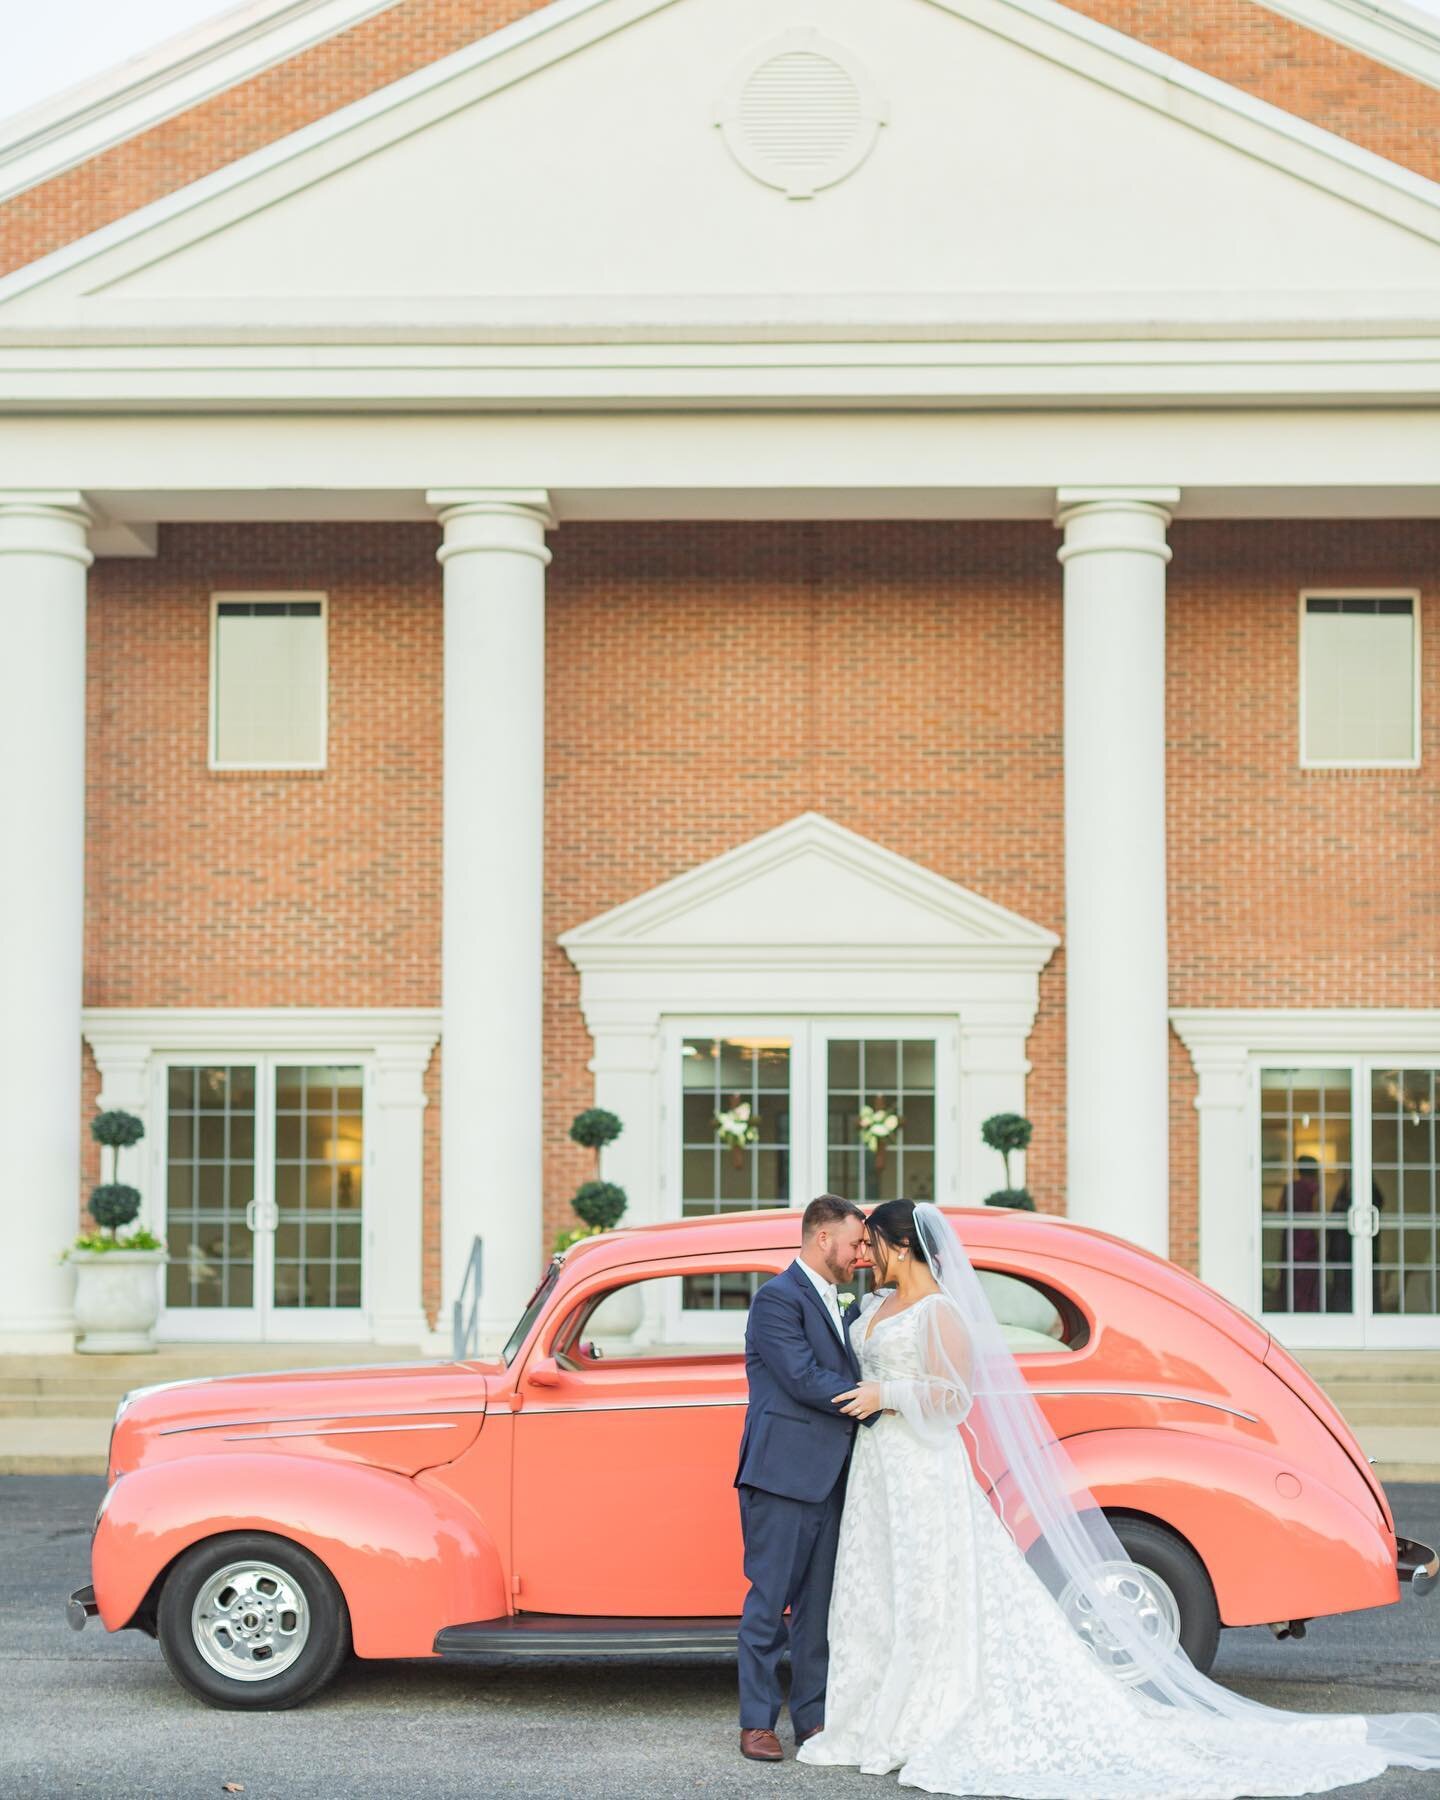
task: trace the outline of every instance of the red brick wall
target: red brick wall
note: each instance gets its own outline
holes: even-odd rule
[[[88,656],[86,1004],[94,1005],[309,1005],[434,1006],[439,1004],[442,615],[434,527],[326,524],[313,526],[164,527],[158,560],[100,560],[92,570]],[[329,766],[324,772],[260,773],[207,769],[210,593],[215,589],[323,589],[329,593]]]
[[[566,1138],[570,1117],[593,1098],[576,974],[554,940],[561,931],[810,808],[1063,934],[1060,574],[1048,525],[567,525],[553,536],[547,665],[546,1233],[568,1221],[568,1198],[591,1164]],[[169,528],[157,562],[100,561],[91,578],[87,1002],[158,1005],[435,1005],[439,1003],[441,588],[429,526]],[[1297,598],[1301,586],[1416,586],[1430,594],[1440,573],[1440,524],[1181,524],[1172,531],[1168,648],[1171,988],[1175,1005],[1437,1005],[1440,893],[1433,847],[1440,767],[1440,672],[1425,661],[1425,758],[1420,771],[1306,772],[1296,766]],[[205,759],[209,591],[235,586],[324,588],[331,595],[331,765],[322,776],[210,774]],[[1027,1104],[1036,1125],[1029,1180],[1045,1206],[1062,1206],[1064,1158],[1064,950],[1043,974]],[[1172,1041],[1173,1253],[1194,1262],[1196,1133],[1190,1060]],[[439,1302],[439,1056],[427,1076],[425,1254],[427,1304]]]
[[[0,273],[23,265],[362,97],[539,8],[542,0],[399,0],[386,11],[18,196],[0,208]],[[1181,6],[1170,0],[1071,0],[1074,9],[1218,78],[1432,178],[1440,176],[1440,92],[1279,16],[1253,0],[1205,0]]]

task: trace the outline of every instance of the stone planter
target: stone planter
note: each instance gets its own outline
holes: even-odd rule
[[[66,1259],[77,1275],[74,1308],[77,1353],[149,1353],[155,1350],[153,1333],[160,1307],[160,1271],[166,1260],[165,1250],[121,1250],[104,1252],[71,1250]]]

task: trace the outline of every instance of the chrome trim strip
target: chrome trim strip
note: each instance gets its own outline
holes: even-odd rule
[[[1166,1401],[1197,1405],[1220,1411],[1252,1423],[1258,1423],[1258,1417],[1233,1406],[1194,1395],[1152,1390],[1140,1390],[1128,1388],[1091,1386],[1068,1386],[1063,1388],[1031,1387],[1031,1393],[1038,1396],[1114,1396]]]
[[[310,1430],[268,1432],[248,1432],[225,1438],[224,1442],[240,1442],[249,1441],[266,1442],[281,1438],[305,1436],[322,1436],[360,1434],[367,1435],[405,1431],[439,1430],[450,1429],[449,1425],[443,1422],[369,1426],[329,1427],[320,1425]]]
[[[748,1398],[685,1401],[641,1400],[600,1404],[589,1403],[536,1405],[533,1409],[528,1403],[519,1416],[535,1416],[579,1412],[594,1413],[639,1410],[677,1410],[748,1406]]]
[[[283,1415],[272,1417],[228,1419],[207,1421],[162,1429],[157,1435],[174,1435],[198,1431],[235,1428],[258,1425],[315,1423],[333,1419],[398,1418],[484,1414],[487,1409],[484,1405],[428,1408],[403,1408],[390,1412],[369,1411],[349,1412],[334,1412],[317,1415]]]

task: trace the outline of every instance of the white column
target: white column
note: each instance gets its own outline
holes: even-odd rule
[[[70,1349],[72,1276],[55,1259],[76,1232],[80,1190],[85,788],[85,643],[89,513],[80,493],[0,493],[0,853],[7,866],[0,890],[0,1188],[4,1196],[6,1243],[0,1262],[0,1340],[41,1349]]]
[[[1164,1254],[1169,1246],[1167,938],[1165,774],[1165,573],[1170,554],[1166,534],[1177,488],[1124,490],[1062,489],[1057,495],[1064,583],[1064,768],[1065,790],[1068,1214]]]
[[[443,527],[444,630],[442,1160],[443,1304],[448,1318],[476,1234],[483,1238],[484,1276],[481,1330],[489,1343],[508,1334],[539,1275],[542,1258],[542,937],[544,797],[544,612],[547,527],[554,523],[545,491],[440,490],[428,494]]]
[[[371,1257],[370,1312],[373,1337],[382,1344],[424,1346],[431,1338],[423,1307],[423,1125],[425,1108],[424,1077],[433,1049],[433,1039],[387,1043],[376,1050],[371,1086],[372,1109],[368,1127],[373,1196],[367,1196],[366,1213],[373,1222],[366,1254]],[[442,1318],[438,1327],[444,1335],[448,1322]]]

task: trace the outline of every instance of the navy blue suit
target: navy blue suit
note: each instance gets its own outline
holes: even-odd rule
[[[782,1701],[777,1670],[788,1640],[784,1612],[790,1608],[788,1637],[791,1665],[790,1714],[797,1735],[823,1722],[828,1662],[827,1623],[845,1482],[856,1423],[833,1404],[834,1396],[859,1384],[860,1370],[847,1333],[842,1339],[814,1285],[795,1265],[759,1288],[751,1304],[745,1336],[749,1402],[735,1484],[739,1491],[748,1590],[739,1631],[740,1722],[742,1729],[774,1729]]]

